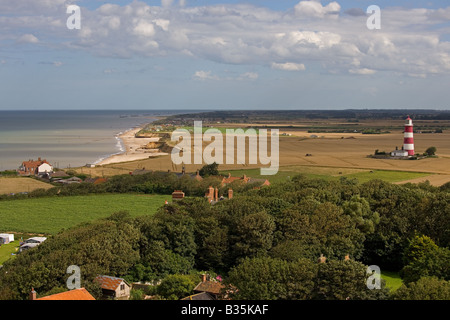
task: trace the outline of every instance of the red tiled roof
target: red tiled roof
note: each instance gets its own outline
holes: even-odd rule
[[[36,299],[37,300],[97,300],[84,288],[79,288],[81,289],[76,289],[56,294],[51,295]]]
[[[206,292],[217,295],[220,294],[221,290],[224,286],[219,282],[209,281],[203,281],[205,282],[200,282],[194,289],[195,292]]]
[[[241,178],[239,177],[226,177],[228,178],[223,178],[222,183],[224,184],[228,184],[233,182],[237,180],[241,180]]]
[[[49,164],[45,159],[43,160],[38,160],[34,161],[36,160],[25,161],[21,164],[23,164],[23,166],[28,167],[37,167],[45,163]]]
[[[102,275],[103,276],[97,276],[95,279],[100,285],[102,289],[111,290],[115,291],[119,285],[123,282],[125,282],[125,280],[121,278],[114,277]]]

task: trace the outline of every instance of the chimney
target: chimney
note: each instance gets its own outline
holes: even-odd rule
[[[29,300],[36,300],[36,292],[33,287],[29,295]]]
[[[207,274],[202,274],[202,283],[206,282],[207,280]]]
[[[322,255],[324,254],[321,254],[318,260],[319,263],[325,263],[327,258]]]
[[[214,200],[214,188],[211,186],[209,186],[207,195],[206,195],[208,199],[208,200],[211,204],[212,200]]]
[[[233,195],[233,191],[230,187],[230,189],[228,189],[228,199],[232,199]]]
[[[38,161],[41,161],[41,157],[38,157]]]

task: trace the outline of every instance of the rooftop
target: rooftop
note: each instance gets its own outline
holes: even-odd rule
[[[76,289],[56,294],[51,295],[36,299],[37,300],[97,300],[84,288],[79,288],[81,289]]]
[[[122,282],[126,282],[125,280],[121,278],[103,275],[99,275],[101,276],[97,276],[95,279],[100,285],[102,289],[111,290],[115,291]]]
[[[199,283],[194,289],[195,292],[205,292],[216,295],[220,294],[223,287],[223,286],[220,282],[208,281],[203,281]]]

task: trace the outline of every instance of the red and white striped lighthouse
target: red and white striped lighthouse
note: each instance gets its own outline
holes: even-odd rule
[[[410,156],[414,156],[414,144],[413,129],[413,125],[412,120],[409,116],[406,120],[404,134],[404,142],[403,149],[408,152],[409,157]]]

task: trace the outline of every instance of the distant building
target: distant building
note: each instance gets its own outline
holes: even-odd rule
[[[10,234],[2,233],[4,234],[0,234],[0,244],[7,244],[14,241],[14,234]]]
[[[205,199],[206,197],[209,203],[214,204],[218,202],[219,201],[227,199],[222,196],[219,197],[219,190],[217,187],[215,188],[211,186],[209,186],[208,190],[205,194]],[[233,191],[230,187],[228,190],[228,200],[232,199],[233,195]]]
[[[75,176],[67,179],[62,179],[54,181],[54,182],[64,184],[78,184],[82,182],[83,181],[82,179]]]
[[[33,287],[30,293],[30,300],[97,300],[84,288],[75,289],[68,291],[51,295],[39,298],[36,298],[36,292]]]
[[[223,186],[234,182],[237,181],[248,184],[248,183],[252,184],[257,183],[261,186],[269,186],[270,184],[269,180],[265,179],[257,178],[252,178],[245,175],[245,174],[241,177],[235,177],[231,176],[231,173],[229,173],[228,176],[223,178],[221,184]]]
[[[39,157],[36,161],[31,159],[27,161],[22,162],[22,163],[18,170],[19,175],[40,175],[49,174],[53,173],[53,168],[44,158],[43,160]]]
[[[130,295],[131,286],[128,282],[121,278],[103,275],[100,275],[95,278],[95,281],[99,284],[102,289],[103,297],[107,299],[124,300],[128,300]]]
[[[27,244],[34,243],[41,244],[43,242],[47,240],[47,238],[45,237],[33,237],[28,239],[23,242]]]
[[[192,298],[196,295],[185,298],[184,300],[217,300],[219,299],[221,294],[224,287],[222,283],[217,281],[212,281],[208,279],[208,275],[204,274],[202,276],[202,280],[193,290],[195,294],[199,295],[204,299],[190,299],[190,297]]]
[[[391,156],[394,157],[408,157],[408,151],[404,150],[395,150],[391,152]]]
[[[91,183],[95,185],[96,185],[107,182],[107,179],[106,178],[97,177],[93,178],[87,178],[83,181],[87,183]]]
[[[45,237],[33,237],[26,240],[25,241],[25,242],[20,245],[19,252],[23,252],[24,251],[38,246],[48,238]]]
[[[172,199],[173,201],[177,201],[181,200],[185,197],[185,193],[183,191],[179,190],[175,190],[172,194]]]
[[[51,174],[51,178],[62,178],[69,177],[69,175],[64,171],[56,171]]]

